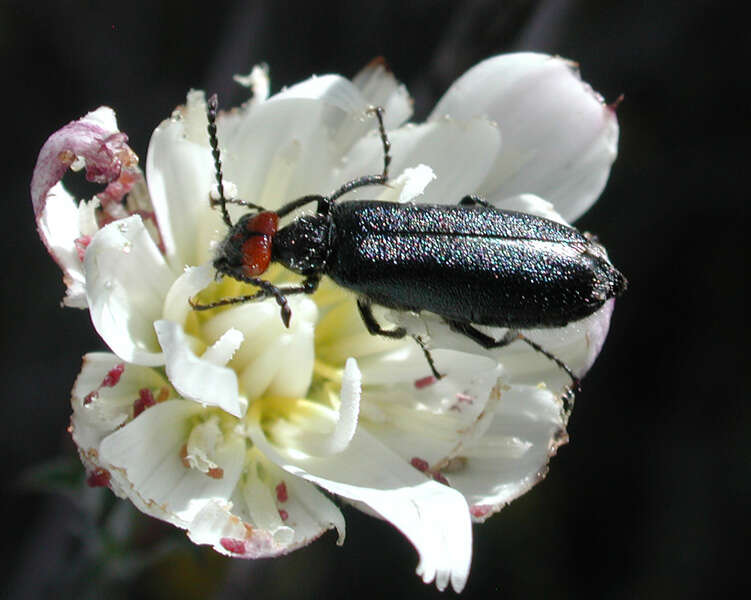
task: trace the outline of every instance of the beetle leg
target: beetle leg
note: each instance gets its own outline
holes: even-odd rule
[[[495,208],[483,199],[476,195],[466,195],[459,201],[459,205],[464,206],[474,206],[479,205],[490,209]]]
[[[320,282],[321,276],[316,274],[308,277],[299,286],[277,287],[267,281],[253,278],[243,279],[248,283],[261,287],[260,291],[247,295],[224,298],[214,302],[205,304],[196,303],[190,298],[189,303],[194,310],[202,311],[226,305],[239,304],[274,297],[281,308],[281,318],[287,328],[291,317],[291,311],[288,306],[286,296],[300,293],[311,294],[315,292]]]
[[[434,377],[439,380],[443,378],[444,375],[438,372],[436,367],[431,353],[429,349],[420,336],[412,335],[413,338],[423,352]]]
[[[486,349],[500,348],[513,342],[519,338],[521,334],[517,331],[513,330],[509,330],[503,337],[497,340],[479,330],[469,323],[454,321],[446,319],[446,321],[452,330],[463,335],[471,339]]]
[[[401,327],[391,330],[387,330],[383,329],[376,319],[372,311],[371,303],[359,297],[357,304],[361,317],[368,331],[372,335],[380,335],[386,337],[397,339],[405,337],[407,333],[405,328]]]
[[[390,149],[391,145],[387,135],[383,121],[383,115],[384,109],[379,106],[369,108],[367,112],[375,114],[378,121],[378,128],[383,148],[384,155],[383,170],[381,174],[365,176],[349,181],[343,185],[330,196],[328,198],[329,203],[333,202],[343,195],[357,188],[370,185],[385,185],[388,180],[388,169],[391,162]]]
[[[387,330],[383,329],[376,319],[372,311],[371,303],[361,298],[357,300],[357,305],[362,319],[368,331],[372,335],[379,335],[395,339],[399,339],[405,337],[407,333],[405,328],[401,327],[391,330]],[[423,352],[425,356],[432,373],[438,380],[444,376],[438,372],[433,358],[428,348],[421,338],[416,335],[411,335]]]
[[[486,349],[490,349],[503,347],[517,340],[521,340],[538,352],[542,354],[552,361],[568,375],[572,381],[572,387],[576,390],[580,390],[580,380],[564,362],[535,342],[531,340],[519,331],[513,330],[508,330],[506,334],[498,341],[477,329],[472,324],[455,321],[446,320],[452,330],[462,334],[468,337]]]

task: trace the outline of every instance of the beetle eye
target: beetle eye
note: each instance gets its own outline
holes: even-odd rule
[[[243,244],[241,249],[243,260],[241,269],[244,274],[251,277],[255,277],[260,275],[266,271],[271,259],[271,237],[268,235],[251,235]]]

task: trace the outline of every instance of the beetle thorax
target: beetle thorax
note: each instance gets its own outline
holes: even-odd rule
[[[273,239],[272,250],[272,260],[281,264],[291,270],[304,275],[325,272],[327,261],[330,253],[331,225],[330,216],[319,214],[301,216],[288,225],[279,230]]]

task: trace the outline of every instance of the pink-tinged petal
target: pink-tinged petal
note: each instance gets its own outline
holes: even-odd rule
[[[163,360],[152,323],[161,317],[163,302],[175,277],[145,227],[140,217],[134,216],[105,225],[94,237],[86,253],[84,263],[87,297],[93,324],[99,334],[113,351],[124,360],[148,366],[160,365]]]
[[[190,342],[181,325],[168,320],[158,320],[153,324],[164,354],[165,368],[170,381],[182,396],[206,406],[216,406],[239,418],[243,417],[247,409],[247,400],[239,396],[237,377],[234,371],[225,365],[243,341],[243,336],[238,330],[228,329],[221,338],[200,357],[191,349]]]
[[[449,89],[433,111],[430,121],[449,115],[459,120],[483,116],[497,122],[503,135],[503,147],[488,178],[478,190],[493,202],[499,202],[505,197],[525,193],[535,194],[552,202],[565,219],[572,221],[586,211],[602,191],[617,153],[618,126],[614,111],[586,83],[582,82],[574,65],[566,60],[541,54],[519,53],[493,57],[478,64],[458,79]]]
[[[360,429],[344,452],[326,458],[306,457],[297,453],[293,455],[271,444],[259,426],[253,422],[248,432],[255,445],[271,460],[289,473],[314,483],[330,492],[357,503],[361,503],[397,527],[414,545],[421,558],[416,572],[427,582],[435,580],[438,589],[445,589],[449,581],[457,592],[463,588],[468,575],[471,558],[471,526],[467,504],[459,492],[434,481],[426,480],[425,476],[368,433]]]
[[[126,214],[120,202],[136,183],[142,181],[142,175],[138,165],[138,158],[127,144],[127,135],[118,131],[114,111],[107,107],[101,107],[78,120],[73,121],[50,136],[40,151],[31,181],[31,195],[35,216],[39,219],[43,213],[49,192],[55,184],[59,182],[68,169],[85,166],[86,180],[97,183],[106,184],[106,188],[97,195],[108,218],[120,218]]]
[[[146,173],[153,206],[160,228],[167,258],[174,270],[202,262],[207,258],[201,255],[201,249],[208,249],[211,234],[216,229],[215,238],[224,233],[225,229],[218,211],[210,210],[209,193],[214,182],[214,167],[210,152],[206,130],[207,123],[203,95],[192,91],[188,96],[186,106],[181,108],[178,117],[167,119],[158,126],[152,135],[147,154]]]
[[[362,94],[371,105],[384,108],[384,124],[387,130],[398,127],[404,123],[413,115],[413,101],[404,85],[399,82],[388,68],[383,59],[374,59],[353,78],[352,83],[359,88]]]
[[[536,387],[514,386],[509,389],[503,389],[495,402],[488,407],[487,426],[481,435],[465,439],[450,460],[446,461],[442,472],[453,487],[462,492],[470,505],[473,520],[481,522],[530,489],[546,475],[548,462],[559,446],[567,442],[567,436],[562,417],[560,402],[554,393],[549,390]]]
[[[486,178],[501,147],[501,136],[497,126],[484,119],[471,119],[465,122],[452,119],[444,119],[416,126],[411,125],[389,132],[392,160],[389,173],[395,178],[406,169],[424,164],[431,168],[436,180],[426,188],[419,201],[427,203],[456,204],[466,194],[474,191]],[[339,176],[342,182],[367,174],[380,173],[383,163],[383,148],[379,136],[373,134],[363,138],[352,148],[345,161],[346,167]],[[367,187],[351,193],[347,198],[372,198],[382,193],[378,187]]]
[[[215,449],[214,460],[222,471],[218,477],[185,466],[182,455],[195,416],[203,410],[197,404],[180,400],[169,400],[150,408],[137,418],[105,438],[99,446],[100,461],[111,471],[112,479],[117,481],[120,487],[141,510],[184,528],[188,527],[209,501],[228,501],[240,477],[245,457],[245,443],[243,437],[230,435]]]

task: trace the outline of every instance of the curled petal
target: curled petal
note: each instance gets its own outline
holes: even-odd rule
[[[128,137],[118,131],[114,110],[107,107],[101,107],[78,120],[73,121],[50,136],[40,151],[31,181],[31,196],[35,215],[38,220],[44,210],[48,192],[60,181],[67,170],[82,160],[86,168],[87,179],[92,182],[107,183],[117,180],[124,165],[123,157],[128,165],[133,155],[126,143]]]
[[[479,191],[491,201],[522,193],[531,193],[550,200],[567,221],[573,221],[590,207],[604,187],[617,152],[618,126],[614,112],[580,77],[574,65],[568,61],[542,54],[520,53],[496,56],[478,64],[458,79],[449,89],[431,114],[430,121],[448,115],[461,120],[483,115],[497,122],[503,135],[503,148]]]
[[[162,359],[153,326],[154,321],[160,318],[164,299],[175,278],[138,215],[113,222],[100,230],[94,237],[86,253],[84,263],[87,298],[94,327],[113,351],[124,360],[138,364],[153,366],[161,363]]]
[[[230,329],[211,347],[200,357],[196,356],[180,324],[165,320],[159,320],[153,324],[164,352],[166,372],[171,382],[180,394],[205,406],[217,406],[239,418],[243,417],[247,409],[247,401],[238,394],[237,376],[233,370],[224,366],[244,340],[240,331]]]

